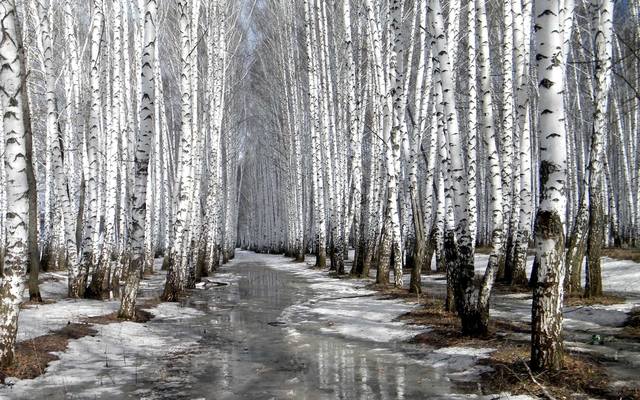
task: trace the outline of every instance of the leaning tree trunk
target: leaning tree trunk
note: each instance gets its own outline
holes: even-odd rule
[[[576,214],[572,231],[569,237],[565,260],[566,266],[566,274],[564,284],[564,289],[567,294],[577,294],[581,292],[581,276],[586,248],[586,230],[588,229],[589,215],[589,210],[587,197],[587,193],[582,193],[582,198]],[[588,190],[587,184],[585,184],[583,189]]]
[[[565,239],[566,183],[567,167],[565,117],[563,97],[564,89],[564,56],[562,51],[563,37],[562,21],[560,17],[562,9],[556,0],[538,0],[535,5],[536,45],[537,52],[536,56],[538,73],[538,111],[537,120],[539,143],[541,197],[535,225],[537,277],[533,292],[531,358],[532,367],[536,370],[557,370],[563,366],[563,358],[562,327],[563,283],[565,272],[565,259],[564,255]]]
[[[29,259],[30,201],[30,189],[29,185],[27,149],[30,138],[30,129],[27,125],[28,119],[28,109],[24,76],[25,68],[14,1],[2,0],[0,4],[0,25],[1,29],[0,52],[0,98],[3,113],[2,122],[5,144],[4,156],[6,205],[4,257],[0,278],[0,367],[6,367],[13,362],[19,310],[24,288],[24,277]]]

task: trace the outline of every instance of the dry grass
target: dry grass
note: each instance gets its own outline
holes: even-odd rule
[[[408,289],[397,288],[393,286],[382,286],[374,283],[366,286],[367,289],[375,290],[382,294],[382,299],[401,299],[412,303],[425,304],[429,302],[434,299],[427,295],[421,294],[410,293]]]
[[[636,248],[605,248],[601,250],[603,256],[607,256],[611,258],[622,260],[631,260],[640,263],[640,249]]]
[[[91,316],[83,319],[83,321],[92,324],[96,324],[105,325],[114,323],[118,323],[124,320],[117,317],[117,311],[112,313],[98,316]],[[154,318],[153,314],[140,308],[141,307],[136,307],[135,318],[130,322],[144,323]]]
[[[578,295],[565,296],[564,301],[564,306],[582,306],[605,305],[609,305],[624,304],[626,300],[624,297],[613,295],[606,294],[596,297],[589,297],[589,298]]]
[[[32,301],[34,300],[23,301],[20,305],[20,309],[29,309],[35,306],[38,306],[48,304],[52,304],[56,302],[56,301],[48,299],[44,299],[43,301]]]
[[[66,327],[32,339],[20,342],[16,344],[14,361],[10,367],[0,370],[0,383],[4,383],[6,377],[14,377],[20,379],[32,379],[43,374],[49,363],[59,359],[54,353],[65,351],[68,346],[69,340],[81,338],[87,336],[94,336],[98,333],[90,324],[99,324],[103,325],[122,322],[117,316],[117,312],[109,314],[84,318],[81,323],[69,323]],[[156,305],[159,300],[149,299],[136,308],[136,317],[133,322],[143,323],[155,318],[153,314],[142,309]]]
[[[411,342],[438,348],[456,346],[478,348],[496,348],[488,359],[480,360],[481,364],[491,366],[493,371],[481,375],[481,385],[486,393],[508,392],[514,394],[526,394],[546,398],[545,391],[556,399],[582,399],[592,398],[640,400],[640,388],[612,388],[604,367],[598,360],[581,355],[565,354],[565,368],[556,372],[548,372],[532,375],[526,363],[530,358],[530,345],[528,341],[519,341],[512,339],[514,333],[529,335],[531,331],[529,323],[492,318],[490,324],[490,332],[486,337],[476,338],[462,335],[459,320],[456,314],[445,310],[443,300],[427,296],[419,296],[410,293],[405,289],[369,285],[369,288],[376,290],[385,297],[418,303],[423,306],[397,318],[410,324],[428,326],[429,331],[416,335]],[[622,297],[604,296],[596,299],[571,298],[571,301],[585,305],[598,304],[618,304],[625,301]],[[630,313],[629,323],[625,330],[629,335],[632,331],[640,334],[640,307]],[[510,286],[504,286],[501,291],[508,293],[514,292]],[[524,289],[520,292],[528,292]]]
[[[532,289],[525,285],[511,285],[501,282],[496,282],[493,288],[493,293],[495,294],[502,295],[518,293],[527,293],[532,295]]]
[[[141,300],[138,304],[139,308],[144,309],[152,308],[157,306],[163,302],[158,295],[154,297],[146,298]]]
[[[0,382],[4,383],[5,379],[10,376],[20,379],[32,379],[44,373],[46,368],[50,362],[58,359],[58,357],[52,353],[65,351],[68,345],[70,339],[78,339],[87,336],[94,336],[98,333],[87,324],[70,324],[65,327],[51,333],[28,340],[20,342],[16,345],[14,362],[11,366],[0,371]]]
[[[607,375],[602,365],[596,360],[580,355],[566,354],[564,358],[565,364],[563,368],[558,371],[547,371],[539,373],[531,373],[528,364],[530,347],[526,344],[504,341],[488,359],[480,360],[481,364],[492,366],[494,371],[483,374],[484,390],[488,392],[507,392],[515,394],[526,394],[546,399],[550,395],[557,399],[585,399],[594,397],[608,399],[640,399],[640,390],[629,388],[612,389]]]
[[[403,315],[401,319],[406,320],[411,324],[428,325],[431,329],[414,337],[412,342],[439,348],[454,346],[477,348],[496,348],[488,359],[480,360],[480,364],[492,366],[493,371],[481,375],[481,383],[486,393],[508,392],[514,394],[527,394],[545,398],[544,390],[557,399],[591,398],[595,397],[609,399],[640,399],[640,390],[629,388],[612,389],[604,368],[596,359],[570,354],[565,355],[565,368],[556,372],[546,372],[534,375],[535,381],[544,386],[545,390],[534,382],[527,365],[530,355],[530,346],[528,342],[509,340],[507,333],[530,333],[530,325],[525,323],[493,319],[490,328],[490,332],[486,337],[478,338],[463,336],[460,332],[460,324],[456,315],[444,310],[442,301],[435,299],[425,302],[425,307]]]

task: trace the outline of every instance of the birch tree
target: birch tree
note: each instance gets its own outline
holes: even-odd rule
[[[54,179],[54,185],[57,202],[62,211],[63,219],[64,245],[65,243],[69,286],[68,291],[69,297],[76,297],[80,295],[81,286],[77,254],[76,231],[75,223],[77,219],[77,211],[75,207],[75,203],[70,196],[69,184],[64,165],[64,158],[65,150],[62,144],[66,143],[59,121],[58,102],[56,96],[56,76],[53,64],[53,52],[52,35],[48,8],[45,8],[44,2],[36,2],[36,11],[39,21],[38,39],[43,56],[43,62],[46,91],[45,95],[47,108],[47,120],[46,124],[47,134],[54,138],[50,143],[50,147],[52,167],[51,172]]]
[[[189,2],[185,0],[178,3],[181,49],[181,130],[179,164],[180,177],[177,202],[177,210],[174,225],[173,243],[169,256],[169,268],[163,296],[164,301],[175,301],[184,288],[186,276],[184,261],[184,239],[189,236],[188,221],[189,209],[193,187],[193,176],[191,172],[192,164],[192,124],[191,115],[192,111],[190,81],[191,58],[190,53],[191,46],[189,8]]]
[[[540,163],[539,170],[541,182],[541,197],[535,224],[535,237],[537,272],[537,277],[533,292],[531,357],[532,367],[537,370],[546,369],[555,370],[562,367],[563,363],[562,325],[563,283],[565,272],[564,249],[565,245],[566,177],[567,173],[565,115],[563,94],[565,86],[564,82],[563,23],[561,19],[563,11],[559,2],[546,0],[535,2],[535,34],[538,83],[538,106],[537,119]]]
[[[102,0],[93,0],[93,7],[92,27],[90,39],[91,43],[90,50],[91,57],[90,74],[90,105],[89,126],[86,143],[86,154],[87,164],[85,180],[86,184],[84,197],[86,205],[83,234],[81,249],[79,279],[79,296],[83,296],[86,288],[88,274],[93,270],[98,249],[97,237],[98,233],[99,193],[99,139],[102,134],[101,111],[102,103],[100,74],[103,26],[104,17]]]
[[[24,288],[24,276],[29,262],[30,192],[28,177],[29,160],[26,154],[31,141],[31,128],[28,123],[29,117],[28,101],[26,95],[24,56],[15,6],[11,0],[0,1],[0,22],[2,38],[0,40],[0,98],[3,114],[4,149],[5,193],[6,203],[4,233],[5,238],[2,271],[0,278],[0,316],[2,320],[0,327],[0,366],[5,367],[13,361],[20,304]]]
[[[603,183],[603,160],[605,152],[605,139],[607,127],[607,115],[609,103],[609,91],[611,82],[612,28],[613,0],[594,0],[592,3],[596,30],[594,35],[595,49],[595,106],[589,165],[589,238],[587,244],[587,280],[585,294],[589,297],[602,295],[601,260],[601,249],[604,241],[603,228],[604,224],[603,193],[605,189]]]
[[[147,201],[147,187],[149,171],[150,148],[155,134],[155,117],[155,72],[154,67],[155,63],[156,27],[157,4],[155,0],[146,0],[144,12],[144,27],[143,48],[140,72],[141,76],[142,94],[140,105],[140,131],[136,141],[135,162],[135,184],[132,197],[133,206],[130,239],[131,256],[126,277],[126,283],[123,291],[120,309],[118,313],[120,318],[131,319],[135,317],[135,305],[140,277],[144,263],[145,251],[144,247]]]

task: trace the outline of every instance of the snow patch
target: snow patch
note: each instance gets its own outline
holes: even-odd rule
[[[122,387],[142,379],[156,379],[159,373],[157,366],[158,358],[174,352],[182,351],[196,345],[196,338],[189,340],[168,335],[161,323],[151,322],[143,324],[127,322],[93,326],[99,333],[94,337],[89,336],[70,341],[66,351],[57,353],[59,359],[49,364],[45,374],[31,380],[16,380],[12,386],[0,387],[0,398],[8,397],[14,399],[55,398],[67,398],[73,392],[73,398],[107,398],[120,394]],[[149,310],[153,314],[163,319],[186,320],[203,314],[200,311],[182,307],[174,303],[163,303]]]

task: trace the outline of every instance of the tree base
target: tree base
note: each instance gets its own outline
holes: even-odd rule
[[[38,291],[34,293],[30,293],[30,297],[29,301],[33,303],[43,303],[43,300],[40,292]]]
[[[464,336],[477,337],[484,337],[488,336],[489,332],[489,325],[488,327],[489,317],[488,312],[476,311],[467,313],[461,316],[461,321],[462,333]]]

